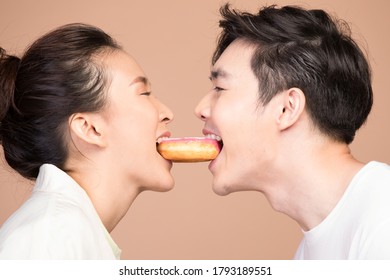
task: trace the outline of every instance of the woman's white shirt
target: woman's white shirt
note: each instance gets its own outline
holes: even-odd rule
[[[101,221],[86,192],[67,174],[55,166],[50,164],[42,165],[31,196],[3,225],[0,230],[0,259],[119,259],[121,251],[112,239]]]

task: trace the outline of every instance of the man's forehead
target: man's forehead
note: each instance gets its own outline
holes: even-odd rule
[[[244,41],[238,40],[230,44],[215,63],[216,64],[212,65],[211,74],[210,78],[216,79],[221,78],[227,79],[237,75],[242,69],[251,68],[251,63],[253,54],[255,50],[254,46]]]

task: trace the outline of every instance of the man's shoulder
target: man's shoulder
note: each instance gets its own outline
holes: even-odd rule
[[[388,164],[376,161],[372,161],[368,163],[358,172],[358,173],[355,177],[360,181],[364,182],[365,183],[371,182],[375,182],[375,184],[386,185],[390,183],[390,167]]]

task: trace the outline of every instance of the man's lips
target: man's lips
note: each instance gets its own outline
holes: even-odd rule
[[[223,147],[223,142],[222,137],[218,135],[218,134],[211,130],[206,128],[205,127],[202,131],[203,134],[207,137],[214,139],[218,141],[219,149],[221,150]]]

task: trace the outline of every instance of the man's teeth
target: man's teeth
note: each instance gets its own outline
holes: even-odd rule
[[[208,134],[204,137],[208,138],[213,139],[215,140],[220,141],[222,140],[220,136],[213,134]]]

